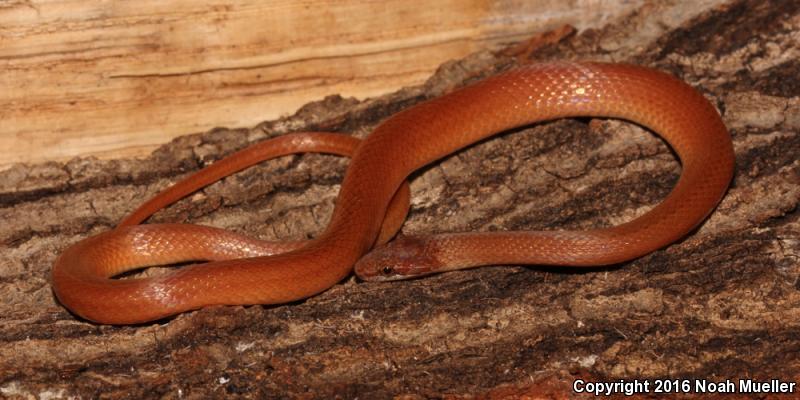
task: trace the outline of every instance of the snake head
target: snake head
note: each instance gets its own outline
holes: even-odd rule
[[[390,281],[408,279],[431,274],[437,272],[441,268],[441,264],[433,255],[433,250],[427,241],[423,238],[400,236],[393,241],[376,247],[357,262],[355,266],[355,274],[364,281]]]

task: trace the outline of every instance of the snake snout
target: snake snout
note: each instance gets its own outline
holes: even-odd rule
[[[425,239],[401,236],[391,242],[378,246],[359,260],[355,266],[355,274],[364,281],[389,281],[407,279],[427,275],[432,273],[440,268],[441,264],[434,258],[429,250]]]

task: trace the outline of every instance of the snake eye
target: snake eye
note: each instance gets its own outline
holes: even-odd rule
[[[382,269],[382,273],[385,275],[389,275],[393,273],[393,268],[390,266],[384,266]]]

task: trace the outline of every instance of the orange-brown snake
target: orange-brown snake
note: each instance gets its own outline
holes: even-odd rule
[[[319,144],[312,138],[316,135],[324,142],[333,135],[314,134],[288,135],[255,145],[263,148],[243,151],[212,165],[213,173],[200,172],[141,207],[115,229],[83,240],[66,249],[56,260],[52,273],[53,288],[61,303],[80,316],[95,322],[114,324],[140,323],[211,305],[278,304],[306,298],[322,292],[350,274],[354,267],[362,279],[392,279],[450,269],[496,264],[536,264],[582,266],[607,265],[633,259],[672,243],[696,227],[716,207],[732,178],[734,157],[731,139],[715,108],[702,95],[680,80],[652,69],[620,64],[554,62],[524,66],[405,110],[384,121],[360,145],[354,138],[347,144]],[[368,253],[376,243],[384,241],[397,230],[405,215],[408,194],[403,182],[412,171],[489,136],[508,129],[541,121],[574,116],[612,117],[628,120],[649,128],[665,139],[679,156],[683,170],[675,189],[659,204],[637,219],[614,227],[584,231],[553,231],[455,234],[397,240]],[[135,225],[162,206],[222,176],[266,158],[301,151],[316,151],[347,155],[354,150],[329,225],[319,237],[307,243],[296,243],[277,250],[261,241],[216,228],[184,224]],[[183,267],[165,275],[133,279],[112,279],[118,274],[147,266],[206,260],[211,262]]]

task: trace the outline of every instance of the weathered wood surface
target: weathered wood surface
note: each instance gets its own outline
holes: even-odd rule
[[[111,158],[143,156],[175,137],[220,126],[246,127],[295,112],[302,105],[334,93],[361,98],[392,92],[402,87],[422,83],[442,62],[460,58],[479,49],[493,48],[569,22],[580,28],[596,27],[638,6],[643,0],[625,2],[585,0],[566,2],[546,0],[385,0],[381,1],[349,0],[253,0],[100,2],[67,0],[33,0],[29,1],[0,1],[0,142],[0,148],[15,150],[0,152],[0,169],[13,162],[65,161],[77,155]]]
[[[0,175],[0,397],[161,398],[514,398],[538,393],[541,397],[571,398],[570,385],[575,378],[611,380],[629,378],[782,379],[795,382],[800,375],[800,160],[800,3],[789,0],[737,0],[688,20],[680,20],[668,5],[651,5],[631,15],[626,24],[564,37],[552,45],[537,39],[501,54],[480,53],[444,66],[424,85],[365,102],[336,97],[306,106],[296,115],[246,130],[218,130],[176,139],[145,160],[98,161],[93,159],[15,167]],[[703,92],[721,111],[735,142],[737,172],[730,191],[712,217],[689,237],[665,249],[617,267],[586,271],[552,268],[498,267],[451,273],[408,282],[366,285],[350,279],[309,300],[283,306],[221,307],[189,313],[161,323],[130,327],[97,326],[76,319],[53,301],[47,273],[58,252],[83,237],[110,229],[132,206],[189,172],[249,143],[292,130],[325,129],[366,135],[377,123],[398,110],[521,62],[555,58],[615,60],[651,66],[676,74]],[[632,218],[663,199],[677,179],[680,166],[663,142],[637,127],[617,121],[580,119],[553,122],[511,132],[452,156],[412,177],[413,211],[403,230],[408,233],[501,229],[577,229],[615,224]],[[347,160],[311,155],[272,161],[224,180],[157,215],[155,221],[181,221],[225,227],[266,239],[311,237],[326,225]],[[637,40],[644,26],[661,31]],[[524,61],[508,54],[526,54]]]

